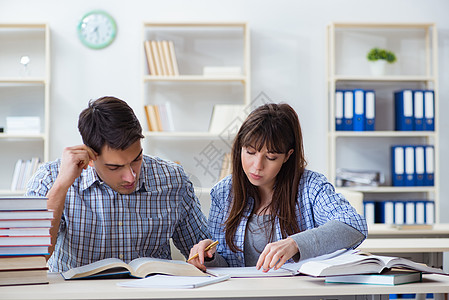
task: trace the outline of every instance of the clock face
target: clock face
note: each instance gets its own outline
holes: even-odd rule
[[[78,35],[82,43],[86,46],[90,48],[96,49],[100,49],[104,48],[112,43],[115,38],[117,30],[115,21],[110,15],[102,11],[92,11],[83,16],[78,25]]]

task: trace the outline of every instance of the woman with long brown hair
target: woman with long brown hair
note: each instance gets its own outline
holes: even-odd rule
[[[277,269],[291,259],[295,261],[329,253],[342,248],[354,248],[364,240],[367,234],[366,222],[341,194],[337,194],[334,188],[323,175],[306,169],[302,134],[298,116],[292,107],[287,104],[275,104],[271,103],[256,108],[243,123],[234,141],[232,151],[232,174],[217,183],[211,191],[211,206],[208,224],[212,235],[220,244],[205,252],[205,248],[213,242],[209,239],[201,241],[191,249],[190,257],[198,253],[198,257],[188,261],[204,271],[209,266],[256,266],[266,271],[272,268]]]

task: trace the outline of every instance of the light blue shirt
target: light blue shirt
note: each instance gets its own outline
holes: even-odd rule
[[[336,220],[346,224],[359,231],[366,237],[368,232],[365,219],[356,212],[356,211],[342,195],[336,193],[334,188],[327,180],[324,175],[306,169],[300,180],[299,187],[299,193],[295,213],[299,226],[301,232],[318,227],[332,220]],[[215,185],[211,191],[211,205],[208,223],[210,231],[214,239],[219,241],[217,248],[217,253],[221,255],[226,261],[230,267],[241,267],[245,266],[244,252],[233,252],[227,245],[225,240],[224,223],[229,213],[231,202],[231,193],[232,177],[230,175]],[[234,240],[237,247],[244,250],[244,242],[246,229],[248,220],[254,207],[254,199],[250,197],[248,206],[244,209],[244,217],[241,221],[234,236]],[[279,221],[277,218],[275,221],[275,229],[274,240],[282,240]],[[360,244],[361,241],[354,245],[349,245],[349,247],[354,248]],[[334,249],[329,249],[330,253]]]
[[[127,262],[138,257],[151,257],[171,259],[169,239],[173,238],[174,243],[184,256],[188,257],[191,247],[199,241],[210,237],[205,216],[203,215],[192,185],[180,165],[154,157],[144,155],[136,191],[130,194],[119,194],[100,180],[94,168],[89,166],[73,184],[68,191],[60,224],[55,250],[48,262],[50,271],[60,272],[106,258],[115,257]],[[60,166],[60,159],[42,166],[28,184],[27,195],[35,195],[46,196],[56,179]]]

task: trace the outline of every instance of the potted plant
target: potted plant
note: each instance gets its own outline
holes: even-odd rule
[[[376,47],[370,50],[367,55],[367,58],[370,63],[371,71],[372,74],[376,76],[384,75],[385,71],[385,67],[386,63],[394,63],[396,60],[396,55],[391,51],[385,49],[381,49]]]

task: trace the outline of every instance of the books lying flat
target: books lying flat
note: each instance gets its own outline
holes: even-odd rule
[[[28,270],[8,271],[0,271],[0,286],[11,285],[39,284],[45,284],[49,283],[47,276],[47,268],[42,269],[32,269]]]
[[[105,277],[120,274],[128,274],[133,277],[143,278],[151,274],[161,274],[183,276],[209,276],[194,266],[183,261],[167,260],[155,258],[143,257],[132,260],[128,265],[122,260],[115,258],[108,258],[86,265],[80,267],[74,268],[62,273],[62,276],[66,279]]]
[[[4,220],[0,219],[0,228],[20,228],[35,227],[39,227],[41,228],[46,227],[50,228],[51,226],[51,220],[49,219],[33,219],[23,220],[25,219],[17,220]]]
[[[210,276],[206,277],[202,276],[198,277],[194,276],[181,276],[159,275],[155,275],[142,279],[129,281],[125,282],[120,282],[116,285],[124,287],[149,288],[180,288],[184,289],[189,288],[195,288],[220,282],[224,281],[230,278],[229,276],[224,276],[214,277]]]
[[[47,210],[12,210],[10,211],[0,211],[0,220],[8,220],[27,219],[52,219],[53,217],[53,211]],[[10,201],[14,201],[16,200],[12,200]]]
[[[5,246],[0,246],[0,256],[14,256],[35,255],[48,255],[48,246],[11,246],[13,247]]]
[[[380,274],[357,274],[353,275],[333,276],[326,277],[325,280],[326,283],[352,283],[363,284],[386,285],[397,285],[422,281],[422,272],[417,271],[399,270],[393,270]]]
[[[47,197],[26,197],[16,196],[14,197],[0,197],[0,210],[43,210],[47,209]]]
[[[393,268],[408,269],[423,272],[449,275],[441,269],[433,268],[404,258],[375,255],[367,255],[355,250],[339,250],[332,253],[308,259],[294,263],[286,263],[278,270],[274,270],[264,273],[254,267],[236,268],[208,268],[208,273],[219,275],[227,274],[233,277],[252,277],[275,276],[290,276],[299,274],[303,274],[317,277],[360,274],[380,273],[384,270]]]
[[[0,236],[0,246],[47,246],[51,245],[51,236],[49,235],[47,236]]]
[[[38,228],[26,227],[24,228],[0,228],[0,236],[43,236],[50,235],[50,229],[49,227],[43,228]]]
[[[46,260],[44,256],[18,256],[16,257],[0,257],[0,271],[12,270],[33,269],[46,269]]]

